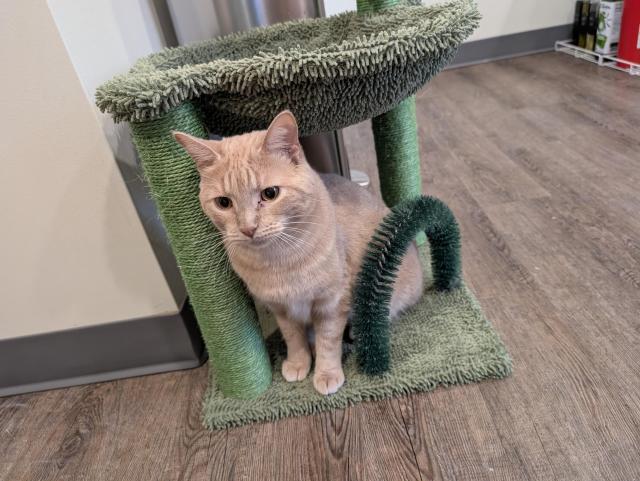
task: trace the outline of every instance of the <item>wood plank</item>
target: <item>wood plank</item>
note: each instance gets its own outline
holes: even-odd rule
[[[550,300],[535,282],[536,278],[534,274],[539,267],[534,263],[526,261],[540,260],[540,255],[556,252],[563,246],[568,249],[572,247],[566,243],[567,236],[565,232],[563,238],[548,239],[549,220],[553,223],[552,216],[545,216],[533,229],[526,226],[530,223],[530,217],[524,208],[530,204],[555,205],[556,200],[555,191],[550,191],[552,196],[536,199],[522,199],[516,202],[508,202],[496,203],[482,197],[472,183],[466,182],[462,179],[464,186],[458,185],[453,202],[455,206],[454,210],[462,217],[463,233],[466,240],[474,245],[481,245],[481,237],[484,244],[484,250],[491,252],[491,256],[479,256],[470,261],[465,257],[467,263],[465,272],[473,271],[476,261],[480,264],[478,271],[483,273],[485,278],[495,278],[499,275],[502,279],[504,271],[500,266],[503,262],[511,264],[510,272],[527,272],[526,282],[521,282],[520,293],[509,291],[507,295],[492,300],[490,305],[496,307],[503,303],[505,299],[510,299],[516,306],[524,307],[527,297],[521,290],[527,290],[535,294],[533,303],[534,308],[540,310],[539,306],[550,306],[549,312],[542,311],[537,313],[543,318],[547,317],[554,329],[563,329],[566,319],[561,318],[554,312],[557,308],[550,304]],[[560,406],[559,410],[580,414],[586,410],[590,414],[584,417],[582,429],[575,429],[582,434],[592,428],[594,424],[600,423],[600,429],[604,429],[612,422],[618,422],[619,417],[624,417],[624,406],[638,389],[632,384],[632,389],[621,385],[601,387],[608,382],[606,375],[598,379],[600,385],[594,386],[590,381],[593,376],[591,372],[583,370],[577,375],[578,385],[574,381],[569,393],[579,392],[585,397],[573,398],[564,396],[560,399],[556,399],[548,404]],[[583,451],[578,451],[582,458],[579,464],[567,464],[566,457],[570,454],[575,458],[576,452],[563,454],[562,460],[555,460],[553,456],[546,455],[546,448],[543,456],[552,460],[553,477],[561,479],[592,479],[592,475],[605,478],[624,479],[626,475],[630,480],[639,473],[632,459],[625,455],[627,449],[638,450],[638,440],[634,428],[638,418],[629,421],[625,421],[615,429],[616,434],[625,433],[623,444],[627,445],[620,450],[611,448],[607,453],[608,458],[594,455],[589,446],[585,446]],[[474,105],[469,106],[465,101],[464,107],[456,111],[448,108],[447,112],[452,118],[451,123],[459,126],[464,125],[465,138],[469,129],[488,130],[493,132],[495,137],[497,131],[502,132],[502,136],[490,140],[495,141],[506,142],[518,131],[517,126],[513,124],[513,117],[527,108],[523,103],[513,108],[518,112],[509,112],[494,116],[503,121],[497,127],[495,122],[481,123],[483,115],[474,115]],[[530,326],[519,321],[517,336],[509,337],[510,328],[503,322],[498,321],[500,332],[506,332],[507,344],[513,346],[512,342],[516,343],[514,348],[515,352],[526,352],[527,345],[532,346],[545,353],[546,359],[551,354],[563,361],[560,365],[564,365],[573,359],[566,360],[567,350],[572,351],[572,356],[579,356],[579,362],[572,367],[589,364],[589,360],[584,353],[575,350],[577,346],[585,348],[575,339],[567,340],[562,337],[550,339],[544,342],[545,350],[536,345],[535,337],[526,336],[527,344],[523,345],[517,341],[524,339],[523,328]],[[567,438],[573,441],[576,435],[570,431],[564,432],[559,432],[557,421],[535,406],[536,410],[528,415],[534,419],[540,418],[541,422],[534,424],[535,436],[540,444],[544,438],[545,444],[556,447],[549,453],[554,454],[565,445]],[[447,146],[447,136],[451,135],[451,129],[445,127],[441,129],[441,120],[435,117],[432,127],[433,140],[436,144],[444,138],[443,144]],[[492,404],[497,413],[509,412],[509,406],[522,404],[521,400],[504,403],[505,399],[499,401],[487,395],[488,403]],[[493,216],[486,218],[485,212],[491,213],[510,209],[514,215],[499,225],[495,225]],[[525,392],[532,383],[531,379],[537,379],[544,382],[550,375],[542,370],[533,376],[527,375],[527,385],[521,385],[515,394]],[[602,405],[600,401],[602,395],[608,391],[616,393],[619,397],[618,402]],[[556,272],[563,266],[556,257],[541,269],[547,268]],[[607,459],[617,458],[619,465],[616,473],[610,472],[610,464]],[[555,381],[565,384],[576,376],[568,373]],[[557,180],[565,189],[572,184],[572,178],[565,177],[561,180]],[[610,375],[625,378],[626,373],[618,373],[614,366],[609,366]],[[523,232],[519,238],[514,239],[500,232]],[[529,174],[539,179],[540,169],[526,169]],[[607,371],[601,366],[589,366],[597,373]],[[536,393],[529,387],[527,399],[535,399]],[[507,389],[511,383],[495,383],[503,390]],[[456,179],[468,173],[455,169]],[[539,463],[533,463],[533,472],[539,473]],[[464,196],[460,192],[466,192],[468,198],[460,205],[460,201]],[[517,383],[520,377],[517,369],[513,382]],[[551,479],[548,472],[539,479]],[[502,418],[498,415],[494,415],[493,419],[497,422]],[[513,442],[515,432],[506,438]],[[535,245],[538,249],[531,253],[531,245]],[[486,390],[489,383],[481,385],[481,389]],[[511,282],[519,280],[516,278],[506,277]],[[592,433],[592,437],[596,439],[598,435],[597,431]],[[437,105],[443,105],[443,101],[433,101]],[[591,467],[591,472],[585,469],[583,464]],[[467,215],[475,222],[466,222]],[[504,424],[501,429],[508,428],[510,424]],[[626,474],[620,473],[624,469],[628,470]],[[535,443],[527,441],[529,446]],[[512,318],[517,322],[518,316]],[[540,185],[547,186],[545,181]],[[631,360],[624,358],[623,362]],[[632,379],[638,379],[636,374]],[[545,140],[559,140],[546,138]],[[550,180],[545,177],[541,180]],[[562,314],[567,314],[559,309]],[[428,124],[426,118],[424,124]],[[590,245],[591,250],[595,247]],[[591,350],[590,355],[595,353]],[[493,105],[499,104],[495,101]]]
[[[0,453],[0,479],[9,479],[9,473],[19,465],[21,473],[31,469],[31,465],[34,461],[32,454],[39,442],[44,442],[49,433],[49,419],[58,410],[64,409],[78,394],[77,390],[57,390],[48,392],[0,398]],[[33,435],[40,432],[39,436]]]
[[[528,479],[523,461],[511,450],[506,450],[478,386],[465,386],[441,390],[429,394],[412,396],[407,401],[406,417],[411,420],[410,426],[415,444],[424,446],[423,454],[419,459],[423,479],[488,480],[497,480]]]
[[[421,479],[416,459],[398,403],[393,400],[386,400],[378,402],[361,404],[354,406],[337,413],[340,430],[341,444],[347,460],[346,473],[343,479],[368,481],[373,480],[386,480],[390,479],[417,480]]]
[[[635,421],[620,421],[627,411],[624,397],[635,392],[627,390],[620,395],[620,386],[602,387],[607,384],[609,374],[624,379],[627,373],[620,373],[613,369],[606,375],[597,350],[586,353],[575,350],[582,346],[572,337],[574,318],[567,327],[567,318],[556,313],[554,307],[538,286],[529,279],[505,296],[485,300],[483,304],[514,355],[516,372],[508,382],[497,383],[504,391],[508,385],[516,384],[511,396],[517,396],[515,400],[507,398],[487,401],[495,410],[492,417],[497,426],[504,415],[513,406],[524,404],[529,411],[529,418],[536,421],[529,425],[528,442],[517,452],[528,452],[536,446],[533,440],[546,433],[545,444],[551,452],[563,452],[562,458],[554,460],[551,469],[559,479],[589,479],[593,476],[608,476],[606,460],[598,460],[589,446],[578,446],[577,441],[581,435],[597,440],[602,436],[597,430],[613,423],[623,423],[616,428],[621,444],[627,444],[626,449],[639,448],[637,436],[632,434]],[[494,277],[492,270],[502,273],[501,263],[509,261],[516,251],[504,242],[492,243],[493,233],[487,238],[483,229],[467,228],[467,240],[471,235],[473,244],[486,243],[486,249],[494,254],[481,258],[489,260],[476,267],[484,276]],[[635,475],[634,462],[625,457],[624,450],[617,455],[622,465]],[[613,411],[610,405],[600,402],[607,391],[610,396],[620,396]],[[517,445],[520,440],[512,435],[506,438]],[[561,451],[565,445],[572,445],[572,453]],[[598,419],[607,419],[598,428],[594,428]],[[524,264],[514,259],[515,265],[521,270]],[[540,466],[540,461],[532,461],[529,466]],[[500,429],[509,429],[509,424],[502,424]],[[545,474],[536,479],[550,479]],[[478,259],[471,262],[473,271]],[[494,308],[504,306],[502,313]],[[588,466],[594,471],[588,472],[584,466]],[[569,459],[577,459],[574,465]],[[584,338],[584,330],[579,337]]]
[[[298,480],[302,479],[317,480],[329,479],[331,468],[336,462],[333,446],[334,434],[333,423],[334,413],[324,413],[316,416],[290,418],[276,422],[253,425],[229,430],[226,461],[229,465],[229,479],[259,479]]]

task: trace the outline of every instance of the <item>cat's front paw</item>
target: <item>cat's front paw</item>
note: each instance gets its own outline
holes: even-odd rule
[[[314,388],[320,393],[324,395],[328,395],[337,392],[344,383],[345,379],[342,367],[329,370],[318,371],[314,374],[313,381]]]
[[[307,359],[293,361],[288,359],[283,362],[282,367],[282,374],[287,382],[292,382],[301,381],[305,379],[308,374],[310,370],[311,364],[311,358]]]

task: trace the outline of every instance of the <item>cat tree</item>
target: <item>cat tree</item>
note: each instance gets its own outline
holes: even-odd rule
[[[191,159],[171,135],[171,131],[181,131],[204,138],[211,134],[226,136],[266,128],[274,115],[287,108],[297,117],[301,136],[338,129],[371,118],[383,196],[389,206],[398,206],[382,225],[360,276],[354,302],[360,324],[373,321],[385,333],[384,299],[372,299],[370,285],[391,292],[395,264],[417,232],[426,229],[432,243],[444,245],[443,251],[431,253],[436,275],[444,276],[440,288],[457,286],[459,270],[457,227],[449,210],[435,199],[419,198],[421,187],[414,99],[412,95],[451,60],[461,42],[473,31],[480,17],[474,4],[466,0],[456,0],[437,6],[407,6],[392,0],[358,0],[358,10],[333,17],[289,22],[161,52],[139,60],[127,75],[119,76],[101,86],[96,93],[97,105],[116,120],[129,122],[149,186],[165,226],[210,356],[218,391],[229,399],[255,399],[269,387],[272,379],[271,365],[251,298],[233,271],[227,268],[224,249],[214,248],[220,236],[201,210],[198,201],[198,175]],[[355,334],[361,348],[358,357],[365,372],[378,373],[388,370],[388,340],[371,339]],[[386,268],[379,267],[381,253],[388,254]],[[499,363],[493,374],[509,370]],[[447,267],[437,263],[447,258]]]

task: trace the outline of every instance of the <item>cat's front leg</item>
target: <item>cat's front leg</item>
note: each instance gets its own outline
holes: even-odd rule
[[[316,352],[313,385],[319,393],[326,395],[335,393],[343,384],[345,379],[342,367],[342,342],[343,334],[346,324],[346,315],[342,315],[339,306],[319,310],[314,317],[315,347]]]
[[[283,361],[282,368],[282,374],[286,381],[291,382],[300,381],[306,378],[310,370],[312,359],[306,332],[306,327],[304,323],[288,318],[285,312],[277,312],[276,310],[275,314],[277,322],[287,347],[287,358]]]

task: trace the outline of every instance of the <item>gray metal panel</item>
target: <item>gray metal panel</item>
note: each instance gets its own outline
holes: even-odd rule
[[[516,56],[546,51],[553,50],[555,41],[571,38],[572,30],[572,24],[567,24],[543,29],[528,31],[520,33],[496,37],[465,43],[461,45],[455,58],[448,68],[452,68]]]
[[[346,150],[344,146],[342,131],[331,131],[300,138],[300,142],[306,157],[309,163],[317,172],[324,173],[335,173],[350,179],[350,170]]]
[[[0,340],[0,396],[10,395],[161,372],[196,367],[206,361],[206,351],[191,310],[186,303],[181,312],[173,315],[131,320],[4,340]]]

